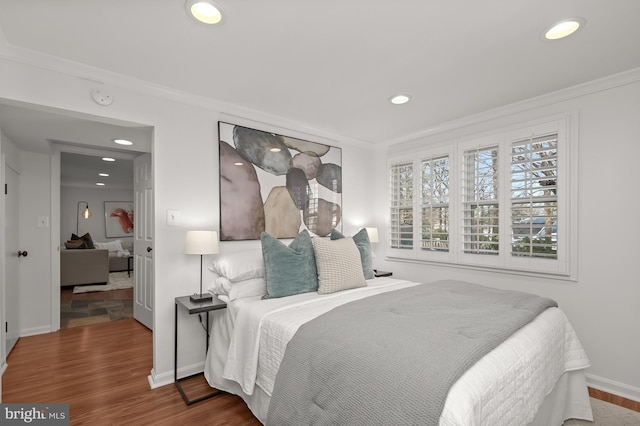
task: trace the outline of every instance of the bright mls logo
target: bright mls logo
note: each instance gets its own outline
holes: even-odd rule
[[[0,424],[5,425],[23,425],[28,424],[52,426],[69,426],[69,404],[0,404]]]

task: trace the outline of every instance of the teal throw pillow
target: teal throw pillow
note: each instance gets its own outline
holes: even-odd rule
[[[307,231],[303,230],[288,246],[266,232],[262,232],[261,239],[265,269],[266,293],[262,298],[264,299],[284,297],[296,294],[317,291],[318,287],[317,271],[313,246],[311,237]]]
[[[352,237],[360,253],[362,264],[363,272],[365,279],[372,279],[374,278],[372,250],[368,234],[365,228],[363,228]],[[344,238],[344,235],[333,228],[329,239],[334,240]]]

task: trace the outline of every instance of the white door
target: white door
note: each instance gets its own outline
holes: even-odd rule
[[[153,175],[151,154],[144,154],[134,160],[134,274],[135,278],[134,297],[134,318],[147,327],[153,330],[153,310],[154,288],[153,259],[153,216]]]
[[[19,235],[20,224],[19,215],[19,177],[18,173],[9,167],[5,167],[5,181],[6,185],[5,206],[5,249],[6,247],[5,260],[6,269],[5,278],[5,298],[4,303],[5,319],[6,343],[6,355],[8,355],[20,336],[19,310],[19,284],[20,276],[19,271],[21,259],[27,259],[23,257],[18,257],[18,252],[21,251]]]

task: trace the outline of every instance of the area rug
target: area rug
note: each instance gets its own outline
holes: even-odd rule
[[[130,278],[125,270],[124,272],[113,272],[109,274],[109,282],[106,284],[74,286],[73,294],[81,293],[116,290],[133,288],[135,280],[133,272],[131,272]]]

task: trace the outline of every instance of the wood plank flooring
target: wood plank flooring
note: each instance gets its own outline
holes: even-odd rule
[[[132,425],[237,425],[256,426],[260,424],[239,397],[227,394],[186,407],[176,387],[171,384],[151,391],[147,378],[152,367],[152,333],[132,318],[106,323],[66,329],[49,334],[20,338],[7,360],[8,367],[3,377],[2,402],[41,403],[70,403],[70,425]],[[193,397],[191,392],[207,391],[208,387],[201,379],[200,383],[189,384],[189,395]]]
[[[105,323],[71,328],[48,334],[20,338],[7,360],[8,367],[3,376],[3,403],[70,403],[70,425],[113,426],[180,425],[224,425],[257,426],[261,425],[239,397],[227,394],[189,406],[185,404],[176,387],[171,384],[151,391],[147,378],[152,367],[152,333],[132,318]],[[615,406],[601,406],[608,403],[591,400],[594,407],[595,425],[640,424],[638,413]],[[192,399],[211,390],[202,377],[183,382],[183,386]],[[591,396],[607,401],[607,394],[590,389]],[[591,424],[570,419],[565,425]],[[619,423],[612,423],[615,416],[622,418]],[[627,404],[611,401],[622,406]]]

